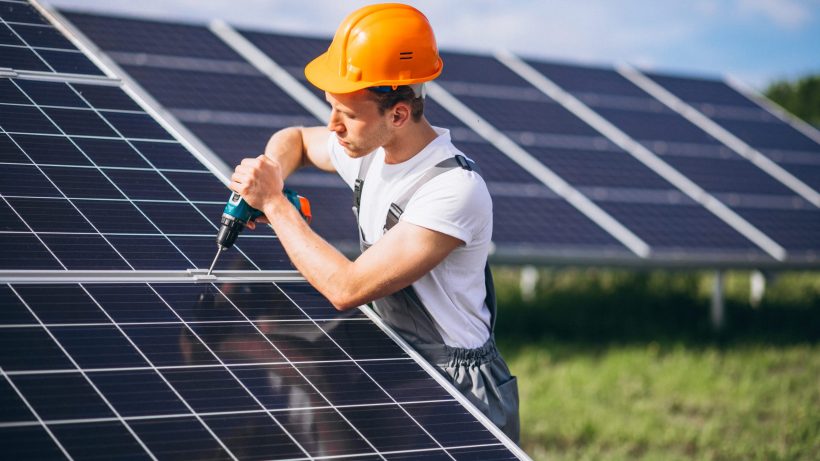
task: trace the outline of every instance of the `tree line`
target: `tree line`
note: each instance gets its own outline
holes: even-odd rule
[[[765,96],[791,113],[816,127],[820,128],[820,75],[813,75],[800,78],[795,81],[780,80],[770,84],[764,92]]]

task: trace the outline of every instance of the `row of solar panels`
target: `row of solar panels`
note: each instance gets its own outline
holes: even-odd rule
[[[5,240],[0,257],[0,457],[7,459],[210,459],[512,460],[528,458],[441,377],[366,309],[341,313],[294,272],[276,237],[262,232],[243,236],[236,249],[226,253],[209,284],[189,270],[205,267],[215,251],[215,225],[228,192],[212,172],[122,88],[113,74],[106,75],[35,7],[24,1],[0,1],[0,236]]]
[[[494,200],[496,261],[683,265],[816,266],[820,247],[820,136],[815,130],[791,121],[736,87],[721,81],[674,77],[631,70],[585,67],[503,56],[497,57],[444,52],[445,70],[427,97],[426,114],[433,124],[450,129],[458,147],[481,164]],[[65,12],[64,16],[104,54],[110,65],[130,76],[202,149],[214,153],[229,169],[242,158],[259,154],[273,130],[295,124],[321,124],[321,94],[304,81],[302,66],[325,49],[329,40],[233,29]],[[357,248],[356,231],[348,205],[349,193],[338,177],[317,172],[302,172],[288,182],[315,203],[315,229],[342,249]],[[276,76],[271,67],[283,69],[299,88]]]

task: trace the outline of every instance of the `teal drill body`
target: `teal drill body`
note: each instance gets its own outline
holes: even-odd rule
[[[223,210],[220,226],[216,239],[218,247],[217,253],[207,274],[211,273],[221,252],[232,247],[238,236],[248,223],[254,221],[259,217],[263,215],[263,213],[247,204],[238,193],[234,192],[231,195],[226,205]],[[296,208],[305,220],[309,223],[312,218],[309,203],[305,198],[288,189],[284,189],[283,193],[287,198]]]

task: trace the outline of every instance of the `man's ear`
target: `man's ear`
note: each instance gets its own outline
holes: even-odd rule
[[[410,107],[407,103],[403,102],[399,102],[392,108],[391,113],[392,117],[391,120],[392,124],[396,127],[400,127],[409,121],[411,115],[411,111]]]

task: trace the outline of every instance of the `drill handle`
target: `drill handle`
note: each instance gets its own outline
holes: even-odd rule
[[[298,210],[305,221],[310,225],[312,218],[312,214],[309,200],[306,198],[289,189],[285,188],[283,192],[286,197],[294,206]]]

